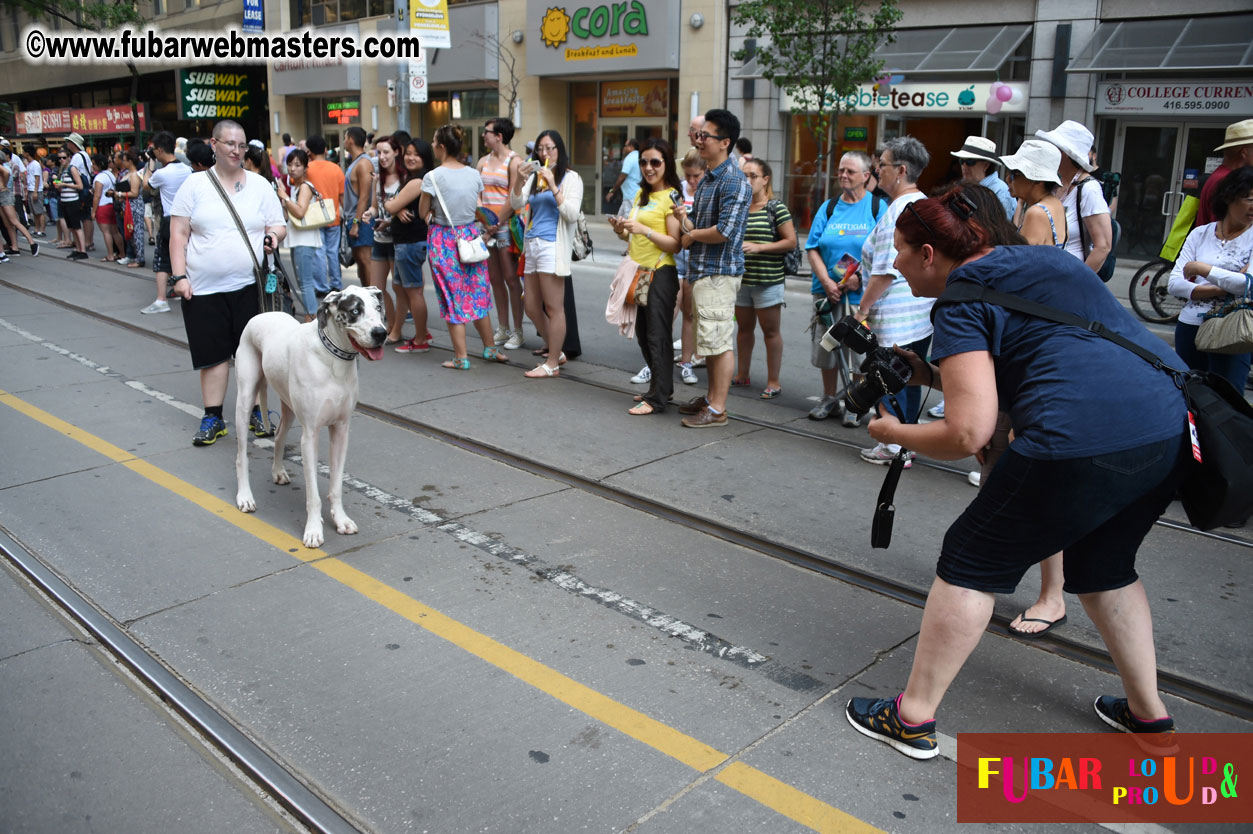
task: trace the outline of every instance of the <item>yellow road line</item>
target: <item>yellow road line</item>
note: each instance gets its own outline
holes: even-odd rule
[[[301,540],[172,475],[122,449],[0,389],[0,402],[93,450],[283,552],[305,562],[336,581],[454,645],[622,733],[698,771],[707,772],[727,763],[729,755],[588,687],[551,668],[455,620],[319,549],[305,549]],[[879,830],[845,812],[741,762],[732,762],[714,776],[719,782],[801,824],[823,834],[868,834]]]

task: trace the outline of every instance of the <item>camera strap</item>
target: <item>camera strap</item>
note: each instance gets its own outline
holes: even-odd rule
[[[872,549],[887,549],[890,545],[895,514],[894,497],[907,457],[907,450],[902,447],[891,462],[878,496],[872,520],[871,541]],[[899,414],[906,414],[894,395],[888,397],[889,401]]]

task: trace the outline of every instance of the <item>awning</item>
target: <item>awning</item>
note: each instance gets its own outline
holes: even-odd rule
[[[1067,67],[1067,72],[1119,72],[1176,70],[1229,71],[1253,68],[1253,13],[1192,18],[1145,19],[1102,22],[1087,43]]]
[[[895,42],[881,46],[874,54],[874,59],[883,61],[885,69],[894,73],[930,73],[954,75],[964,75],[976,72],[993,73],[1000,69],[1028,35],[1032,26],[1028,24],[1015,24],[949,28],[897,29]],[[762,77],[755,55],[735,72],[732,77],[746,79]]]

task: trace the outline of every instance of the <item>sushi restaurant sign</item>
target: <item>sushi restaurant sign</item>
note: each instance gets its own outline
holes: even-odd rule
[[[992,82],[980,82],[972,84],[936,82],[911,82],[907,80],[884,89],[877,89],[873,83],[862,84],[852,93],[842,98],[843,108],[848,111],[866,114],[895,113],[949,114],[982,114],[987,112],[987,102]],[[1003,102],[999,113],[1026,113],[1026,83],[1014,85],[1021,87],[1017,95],[1008,102]],[[780,111],[791,112],[795,99],[784,90],[780,98]]]
[[[532,74],[546,76],[622,70],[677,69],[680,25],[680,3],[663,0],[631,0],[615,2],[584,0],[561,4],[548,0],[527,0],[527,71]]]

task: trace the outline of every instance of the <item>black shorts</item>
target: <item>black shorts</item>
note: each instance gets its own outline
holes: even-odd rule
[[[243,331],[249,320],[259,312],[258,290],[256,285],[250,285],[235,291],[196,296],[182,303],[183,317],[194,369],[199,370],[215,366],[232,358],[237,348]]]
[[[1191,454],[1182,432],[1176,437],[1127,450],[1093,457],[1059,460],[1037,460],[1022,456],[1010,448],[1000,457],[975,499],[946,532],[936,574],[951,585],[998,594],[1011,594],[1026,571],[1033,565],[1063,550],[1064,591],[1077,594],[1113,590],[1132,584],[1138,578],[1134,566],[1136,553],[1143,539],[1174,497],[1186,454]]]
[[[155,250],[152,270],[156,273],[164,273],[168,274],[172,272],[169,243],[170,227],[170,216],[163,216],[161,220],[155,243]]]
[[[60,206],[62,216],[66,223],[68,228],[72,230],[77,230],[82,228],[82,222],[84,218],[81,200],[69,200],[61,199]]]

